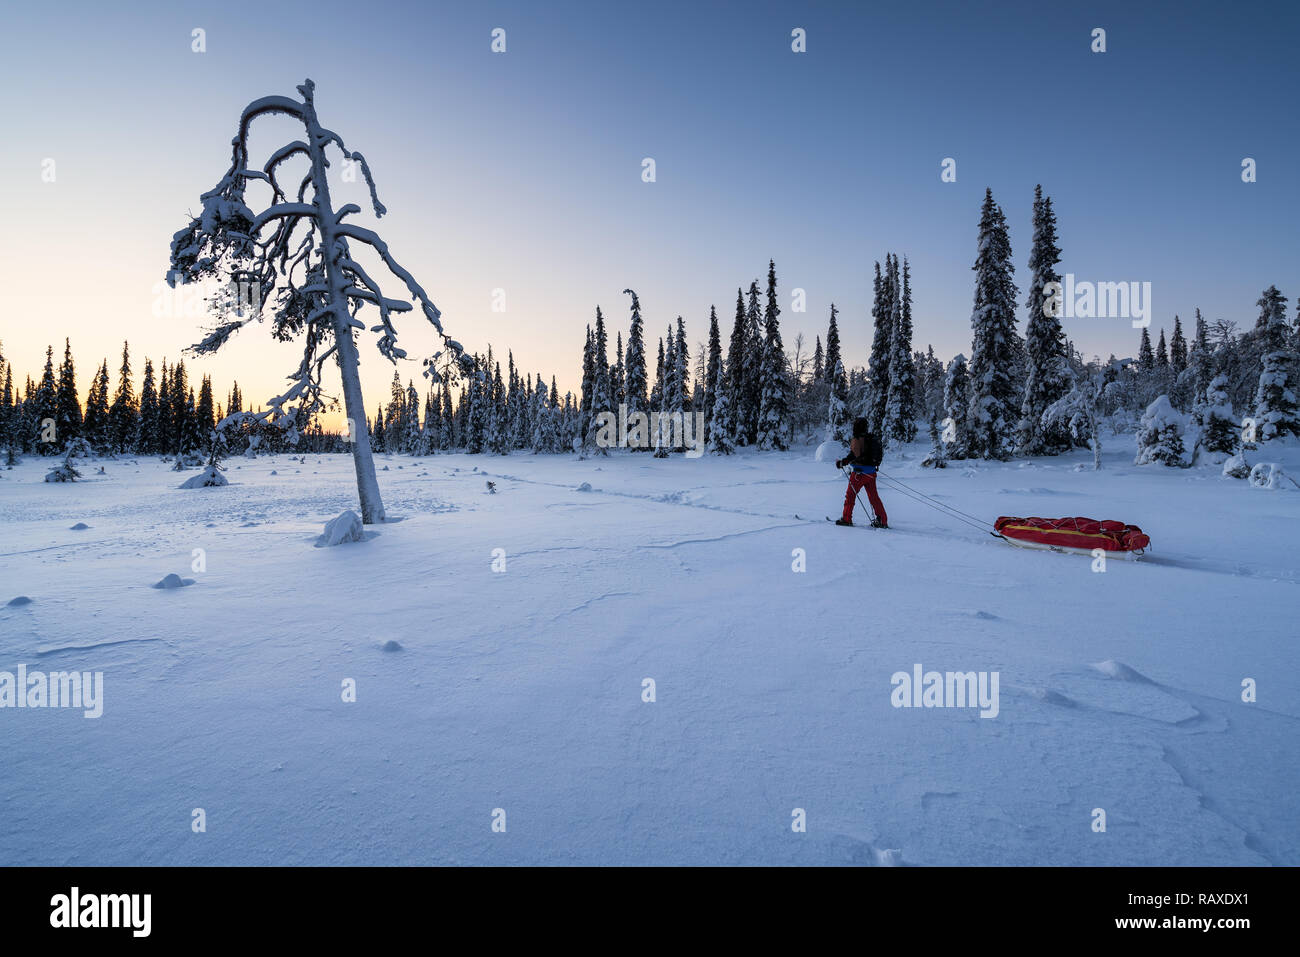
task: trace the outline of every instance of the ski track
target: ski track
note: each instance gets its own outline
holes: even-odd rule
[[[383,470],[387,510],[414,520],[388,523],[378,550],[304,552],[323,520],[356,506],[336,464],[328,485],[293,487],[299,469],[250,463],[236,490],[163,491],[169,521],[159,523],[157,491],[116,504],[13,507],[0,484],[0,520],[40,543],[68,533],[36,526],[82,519],[114,531],[110,537],[4,552],[46,569],[79,569],[65,580],[23,577],[34,603],[0,616],[39,657],[67,655],[91,668],[105,652],[163,644],[169,652],[133,655],[111,676],[109,709],[133,717],[153,752],[187,754],[200,741],[203,754],[128,778],[111,768],[98,796],[45,790],[30,809],[21,772],[0,794],[13,813],[3,862],[86,862],[79,845],[23,838],[36,823],[81,820],[87,807],[120,805],[91,862],[141,862],[126,836],[155,827],[157,775],[219,794],[241,819],[218,862],[360,863],[369,861],[655,863],[688,860],[906,866],[933,863],[1149,863],[1159,847],[1181,862],[1298,863],[1296,831],[1279,823],[1300,779],[1287,747],[1300,723],[1273,689],[1270,708],[1175,687],[1124,663],[1114,649],[1148,672],[1210,688],[1186,642],[1196,636],[1145,624],[1169,654],[1145,660],[1137,623],[1059,645],[1031,590],[1072,602],[1087,588],[1132,591],[1144,565],[1253,582],[1233,600],[1272,595],[1265,586],[1297,583],[1296,570],[1257,562],[1150,556],[1093,577],[1087,557],[998,548],[894,495],[895,529],[858,543],[841,534],[817,535],[808,578],[788,578],[789,530],[824,522],[686,499],[741,489],[843,486],[839,475],[688,484],[667,467],[639,468],[666,493],[592,488],[593,502],[553,500],[550,490],[572,495],[577,483],[472,471]],[[341,570],[399,554],[391,596],[419,618],[391,655],[359,617],[317,620],[307,633],[269,604],[281,583],[257,590],[250,621],[211,618],[192,642],[157,637],[111,638],[162,613],[181,639],[195,633],[186,619],[209,606],[229,615],[257,575],[236,567],[203,576],[203,587],[159,595],[145,590],[165,570],[185,571],[191,546],[240,541],[233,554]],[[883,696],[844,679],[910,662],[1005,669],[1002,721],[874,710]],[[403,808],[402,802],[457,806],[467,788],[477,801],[508,803],[523,835],[559,815],[555,831],[500,853],[463,838],[462,827]],[[420,583],[453,570],[470,584],[477,564],[438,553],[440,533],[479,545],[507,545],[512,572],[442,601],[421,598]],[[326,697],[297,702],[306,679],[328,683],[339,673],[358,674],[375,709],[364,726]],[[882,625],[847,641],[821,634],[823,619],[856,591],[877,603]],[[627,482],[626,463],[551,459],[531,464],[539,473],[579,475],[592,484]],[[1123,846],[1063,836],[1060,822],[1103,802]],[[190,690],[193,700],[151,728],[152,700],[113,697],[136,682]],[[32,761],[61,740],[48,724],[28,723],[39,737],[13,739],[10,761],[38,782],[51,774]],[[802,844],[772,841],[750,823],[786,813],[807,804],[812,825]],[[780,595],[753,619],[738,604],[719,604],[723,624],[688,628],[740,579],[745,603]],[[617,688],[633,675],[659,675],[662,704],[624,706]],[[148,852],[154,862],[202,861],[184,840],[167,839]],[[605,612],[660,592],[654,624]],[[934,487],[955,477],[923,475],[904,479],[967,510],[973,499]],[[1093,493],[1007,486],[1005,477],[984,495],[1060,495],[1091,499]],[[558,631],[502,622],[496,613],[516,603]],[[227,715],[224,683],[254,680],[247,705]],[[639,592],[609,555],[661,555],[637,565]],[[527,524],[552,509],[560,523],[548,545]],[[700,534],[646,542],[692,515]],[[575,805],[599,796],[582,827],[565,826]],[[1199,588],[1153,572],[1186,603]],[[798,640],[754,646],[754,626]],[[692,509],[621,510],[619,500]],[[689,565],[675,551],[700,545],[706,559]],[[908,626],[926,618],[953,623],[936,633]],[[462,624],[461,600],[486,620]],[[1180,795],[1207,816],[1184,819]],[[297,714],[324,731],[304,739]],[[1263,769],[1253,755],[1272,753],[1280,766]],[[1265,664],[1234,660],[1232,667],[1267,673]],[[486,478],[500,481],[498,495],[483,497]],[[997,481],[996,466],[968,470]],[[415,484],[441,481],[438,497]],[[730,515],[765,523],[741,529]],[[226,758],[232,739],[246,750]]]

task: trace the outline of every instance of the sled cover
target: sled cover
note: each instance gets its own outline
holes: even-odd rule
[[[1150,546],[1150,539],[1139,527],[1112,520],[1099,520],[1083,517],[1054,518],[1026,517],[998,517],[994,529],[1004,537],[1039,546],[1088,550],[1100,548],[1106,551],[1139,552]]]

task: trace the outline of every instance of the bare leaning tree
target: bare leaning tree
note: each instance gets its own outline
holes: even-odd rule
[[[399,347],[391,315],[419,308],[441,337],[444,347],[424,361],[426,375],[439,382],[438,365],[471,373],[474,361],[444,332],[438,308],[375,232],[343,220],[362,209],[350,203],[335,211],[330,200],[327,149],[331,145],[363,172],[376,218],[386,213],[363,155],[347,149],[340,135],[320,125],[314,105],[314,84],[309,78],[297,89],[303,101],[277,95],[260,98],[244,108],[232,146],[232,165],[214,189],[201,196],[202,212],[172,238],[169,285],[215,278],[231,289],[256,289],[258,301],[251,309],[245,296],[218,298],[214,311],[219,321],[206,337],[188,350],[199,355],[216,352],[240,328],[270,313],[272,335],[281,341],[304,340],[303,358],[284,393],[269,400],[267,412],[240,415],[265,420],[294,432],[312,414],[328,405],[321,387],[321,368],[332,357],[340,371],[363,522],[371,524],[385,521],[370,445],[360,379],[357,339],[367,324],[358,316],[367,305],[377,310],[378,322],[370,328],[380,353],[394,363],[407,354]],[[273,114],[285,114],[301,122],[307,139],[290,142],[272,153],[260,169],[250,167],[247,144],[252,121]],[[406,286],[402,298],[389,298],[351,254],[350,242],[368,246],[388,271]],[[281,166],[299,157],[309,164],[292,200],[280,185]],[[246,203],[245,191],[250,181],[260,181],[270,188],[270,206],[255,214]]]

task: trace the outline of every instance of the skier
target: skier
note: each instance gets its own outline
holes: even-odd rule
[[[842,516],[835,524],[843,526],[853,526],[853,512],[858,493],[865,487],[875,515],[870,526],[877,528],[888,528],[886,512],[877,492],[876,485],[877,468],[883,459],[883,449],[878,438],[869,434],[867,418],[857,418],[854,423],[849,456],[836,461],[836,467],[841,469],[846,465],[851,465],[853,470],[850,476]]]

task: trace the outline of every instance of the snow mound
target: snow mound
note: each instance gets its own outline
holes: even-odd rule
[[[170,573],[153,585],[152,587],[158,589],[171,589],[183,587],[195,584],[195,579],[183,579],[175,573]]]
[[[587,482],[582,482],[576,489],[576,491],[581,492],[592,492],[592,486]]]
[[[70,527],[69,530],[79,531],[86,530],[90,528],[90,526],[83,522],[79,522]]]
[[[1252,487],[1272,490],[1289,487],[1286,474],[1280,465],[1276,463],[1260,462],[1253,467],[1249,474],[1249,482]]]
[[[26,605],[32,603],[33,600],[27,596],[17,596],[9,601],[7,604],[8,607],[17,607]]]
[[[207,466],[202,472],[188,479],[179,486],[180,489],[191,489],[207,487],[219,487],[229,485],[228,481],[222,473],[214,466]]]
[[[1049,688],[1035,689],[1031,691],[1032,696],[1045,703],[1067,708],[1077,708],[1079,703],[1059,692]]]
[[[836,462],[841,456],[842,449],[832,440],[827,440],[818,446],[814,455],[815,462]]]
[[[363,541],[365,537],[363,524],[359,516],[351,510],[346,510],[342,514],[326,523],[323,534],[317,540],[317,547],[328,547],[350,542]]]
[[[874,850],[874,854],[877,866],[886,867],[892,867],[903,866],[903,862],[901,849],[893,848],[886,848]]]
[[[1108,659],[1092,666],[1095,669],[1108,677],[1118,680],[1150,684],[1151,680],[1126,664],[1112,659]]]
[[[387,652],[394,652],[404,650],[402,645],[395,640],[390,639],[381,645],[381,650]]]
[[[1224,476],[1238,479],[1247,478],[1250,473],[1250,468],[1244,457],[1241,453],[1237,453],[1228,458],[1224,463],[1222,473]]]

